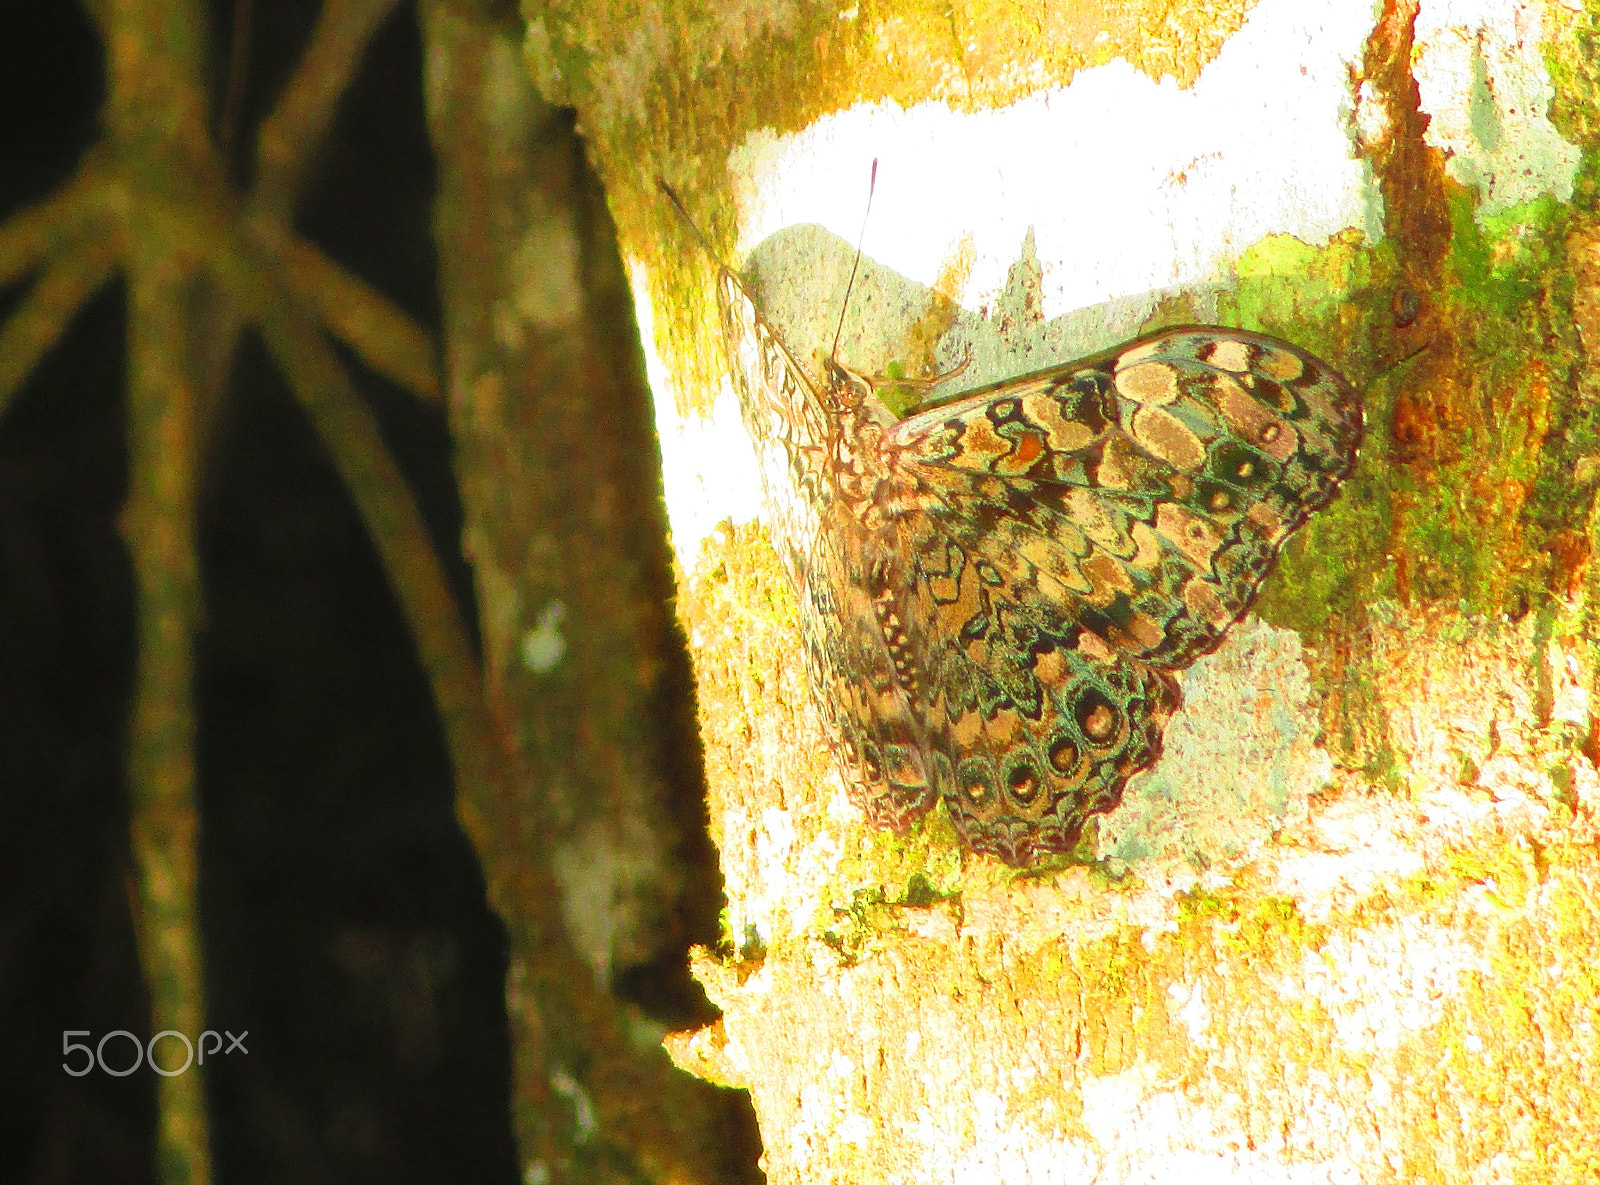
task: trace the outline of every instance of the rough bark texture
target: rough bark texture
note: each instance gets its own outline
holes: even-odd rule
[[[848,7],[527,4],[529,65],[549,98],[577,107],[633,268],[661,424],[684,617],[697,666],[714,827],[730,894],[728,944],[696,965],[725,1019],[669,1043],[681,1065],[753,1092],[773,1181],[1143,1181],[1218,1170],[1295,1180],[1582,1180],[1600,1170],[1600,1139],[1589,1120],[1600,1085],[1600,986],[1585,954],[1600,936],[1593,534],[1600,450],[1596,177],[1600,131],[1596,5],[1302,6],[1130,4],[1102,14],[1004,5]],[[985,379],[1022,372],[1160,324],[1196,319],[1270,330],[1328,357],[1365,392],[1369,438],[1343,497],[1288,549],[1249,622],[1184,678],[1187,706],[1168,729],[1168,755],[1100,826],[1096,862],[1022,878],[961,852],[940,815],[905,842],[869,830],[834,776],[804,684],[791,595],[751,513],[703,262],[651,187],[664,174],[730,256],[748,246],[752,286],[802,361],[827,344],[866,187],[866,160],[922,136],[939,152],[894,196],[887,162],[840,354],[860,371],[947,366],[969,349]],[[1070,141],[1052,109],[1119,126],[1121,102],[1148,101],[1162,116],[1062,168],[1058,200],[1116,183],[1108,214],[1065,243],[1028,189],[1027,170]],[[1296,77],[1337,81],[1315,116],[1263,150],[1297,164],[1283,176],[1228,172],[1253,150],[1247,136],[1209,150],[1219,120],[1250,128],[1299,102]],[[1115,171],[1185,117],[1168,167],[1140,180]],[[1117,205],[1167,211],[1159,242],[1108,229]],[[928,266],[901,240],[922,223],[947,227]],[[1114,270],[1143,253],[1158,258],[1141,285]],[[964,237],[937,220],[950,203],[972,220]],[[1215,244],[1196,232],[1223,194]],[[1303,140],[1332,126],[1339,134],[1302,159]],[[998,249],[985,221],[1017,231]],[[1342,20],[1338,52],[1317,49]]]
[[[513,1124],[528,1181],[703,1181],[729,1178],[718,1143],[730,1098],[674,1068],[659,1048],[660,1029],[611,994],[614,971],[651,962],[674,943],[680,893],[703,860],[679,859],[688,828],[671,814],[656,701],[664,667],[667,572],[648,418],[613,235],[565,113],[542,101],[518,68],[514,20],[470,4],[423,4],[429,116],[441,169],[436,217],[448,359],[448,398],[466,519],[464,539],[479,591],[486,697],[508,774],[473,837],[512,946],[507,1002],[514,1048]],[[565,933],[551,923],[558,902]]]
[[[546,841],[562,883],[568,924],[600,983],[609,983],[615,969],[650,962],[658,952],[683,876],[670,855],[677,824],[669,816],[661,750],[652,727],[663,660],[668,571],[649,418],[613,232],[570,126],[570,114],[543,102],[519,71],[511,37],[478,43],[450,30],[471,26],[440,8],[430,22],[432,113],[445,169],[438,222],[449,316],[452,422],[468,519],[464,537],[481,593],[486,673],[492,700],[548,800]]]

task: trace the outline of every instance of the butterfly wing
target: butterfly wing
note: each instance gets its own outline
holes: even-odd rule
[[[1120,652],[1166,669],[1182,668],[1213,648],[1252,601],[1285,539],[1331,500],[1354,464],[1362,424],[1359,400],[1344,378],[1306,351],[1265,335],[1207,327],[1185,327],[1151,335],[1092,359],[997,385],[895,425],[901,475],[926,503],[925,510],[1008,578],[1065,607],[1071,617]]]
[[[882,430],[886,415],[870,396],[825,399],[767,324],[737,276],[719,261],[718,302],[744,418],[760,460],[773,539],[797,592],[813,696],[836,735],[847,781],[873,821],[903,830],[940,792],[969,845],[1018,865],[1072,847],[1087,816],[1115,805],[1129,776],[1158,758],[1164,726],[1179,702],[1175,672],[1212,648],[1249,606],[1285,538],[1331,498],[1353,465],[1361,429],[1360,405],[1345,381],[1313,356],[1266,336],[1200,326],[1165,331],[1078,363],[995,385]],[[693,226],[671,188],[662,190]]]
[[[837,755],[849,794],[875,825],[888,827],[902,834],[932,806],[937,795],[926,766],[930,745],[924,722],[914,711],[912,694],[919,682],[915,656],[909,649],[893,615],[884,566],[864,564],[865,550],[850,543],[861,532],[858,524],[846,520],[819,534],[799,592],[802,634],[806,647],[808,672],[817,707],[839,742]]]
[[[1313,356],[1267,336],[1212,328],[1184,328],[1153,335],[1094,358],[996,385],[898,423],[890,434],[895,477],[883,487],[908,580],[897,593],[902,613],[921,623],[929,686],[914,706],[928,727],[933,778],[968,842],[1016,864],[1071,847],[1087,815],[1115,804],[1128,777],[1159,757],[1162,728],[1179,701],[1173,673],[1214,647],[1252,601],[1284,539],[1332,497],[1353,464],[1361,426],[1359,402],[1345,381]]]
[[[774,543],[798,589],[820,530],[819,509],[828,501],[828,488],[823,471],[830,431],[829,418],[816,388],[762,316],[740,279],[727,267],[719,265],[718,300],[724,338],[746,428],[756,451]]]
[[[916,705],[929,737],[928,770],[966,844],[1019,867],[1047,853],[1071,851],[1088,816],[1115,806],[1127,778],[1159,758],[1163,728],[1180,701],[1172,674],[1112,650],[1029,587],[1011,582],[931,522],[905,524],[919,536],[926,565],[901,595],[919,625],[927,689]]]
[[[900,584],[883,565],[866,562],[862,526],[841,503],[825,469],[838,451],[841,427],[812,382],[768,325],[738,277],[724,266],[719,272],[719,308],[746,427],[758,454],[772,535],[795,588],[813,698],[838,743],[837,755],[848,791],[875,824],[903,832],[933,804],[934,795],[924,763],[929,744],[906,691],[911,656],[891,643],[884,618],[887,587]]]

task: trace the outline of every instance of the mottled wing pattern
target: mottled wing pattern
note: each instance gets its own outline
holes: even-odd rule
[[[831,424],[815,386],[770,327],[738,277],[725,266],[719,265],[718,301],[723,333],[746,427],[756,450],[775,544],[797,587],[804,578],[820,528],[820,513],[828,501],[824,470]]]
[[[838,498],[828,467],[838,457],[842,428],[837,410],[829,412],[819,391],[767,323],[741,281],[727,267],[719,267],[719,308],[743,416],[760,464],[771,534],[795,587],[813,697],[824,720],[839,742],[838,757],[851,795],[874,823],[903,833],[937,798],[925,769],[927,734],[915,716],[877,612],[884,598],[884,573],[868,563],[860,524]]]
[[[847,785],[873,821],[903,831],[942,795],[967,845],[1018,866],[1073,847],[1088,816],[1115,806],[1129,777],[1158,759],[1165,725],[1181,701],[1175,673],[1215,646],[1250,604],[1286,537],[1331,500],[1353,464],[1361,430],[1360,402],[1342,378],[1304,350],[1263,335],[1208,326],[1168,329],[1079,362],[995,384],[896,423],[864,381],[830,360],[823,388],[808,376],[768,325],[738,276],[718,261],[719,307],[743,415],[760,461],[773,540],[796,588],[810,680],[818,708],[835,736]]]
[[[930,741],[929,771],[968,844],[1019,865],[1071,847],[1088,815],[1114,806],[1128,777],[1159,757],[1162,728],[1180,700],[1172,673],[1214,647],[1251,603],[1285,538],[1330,500],[1353,465],[1361,431],[1360,402],[1342,378],[1310,354],[1268,336],[1211,327],[1186,327],[1158,333],[1081,362],[997,384],[895,424],[886,442],[889,475],[878,493],[906,579],[896,598],[898,615],[913,623],[925,684],[912,699]]]
[[[1212,327],[1181,327],[1149,336],[1090,359],[995,385],[897,424],[890,439],[901,477],[935,496],[926,509],[1018,586],[1059,604],[1080,624],[1123,653],[1173,669],[1214,648],[1225,630],[1244,613],[1287,535],[1330,501],[1353,465],[1361,433],[1360,403],[1344,379],[1313,356],[1274,337]]]
[[[929,735],[910,698],[917,681],[909,665],[915,660],[882,615],[889,595],[881,566],[868,564],[866,551],[858,546],[860,527],[852,522],[836,522],[818,536],[799,594],[802,636],[806,647],[808,674],[820,714],[839,740],[838,756],[849,793],[873,823],[903,833],[934,804],[937,794],[926,764],[931,748]]]

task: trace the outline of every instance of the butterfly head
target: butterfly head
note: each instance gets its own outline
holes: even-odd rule
[[[836,357],[831,356],[823,362],[824,382],[822,392],[823,399],[829,411],[836,414],[849,414],[859,411],[873,393],[873,384],[871,379],[852,370],[839,361]]]

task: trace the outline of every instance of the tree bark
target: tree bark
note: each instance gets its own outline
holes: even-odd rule
[[[1593,494],[1600,475],[1599,7],[1547,3],[1458,5],[1194,4],[781,7],[530,5],[527,60],[547,98],[577,107],[632,270],[660,427],[683,618],[696,664],[713,822],[730,898],[727,946],[695,964],[724,1020],[668,1043],[680,1064],[753,1093],[772,1181],[1144,1181],[1213,1170],[1344,1180],[1579,1180],[1600,1170],[1600,1139],[1588,1117],[1600,1087],[1600,983],[1584,954],[1600,936]],[[1327,358],[1364,392],[1368,438],[1341,499],[1291,542],[1250,618],[1183,677],[1186,706],[1167,728],[1166,755],[1098,826],[1094,862],[1025,877],[962,851],[939,813],[906,841],[872,830],[844,794],[805,686],[793,598],[754,512],[760,495],[716,332],[708,266],[654,187],[671,180],[805,366],[829,348],[876,157],[879,181],[839,355],[861,373],[942,371],[970,355],[973,385],[1065,361],[1167,323],[1202,321],[1275,332]]]
[[[514,1054],[512,1117],[524,1178],[535,1183],[729,1180],[718,1143],[728,1128],[729,1096],[676,1070],[658,1046],[659,1027],[613,994],[614,972],[654,961],[675,942],[682,895],[704,861],[682,858],[688,828],[672,813],[658,699],[667,659],[667,568],[645,394],[614,237],[567,113],[543,102],[519,67],[515,20],[477,4],[428,0],[420,6],[428,58],[427,95],[440,179],[435,221],[445,319],[448,403],[481,618],[485,699],[497,729],[496,758],[507,773],[481,803],[463,802],[494,905],[507,926],[511,956],[507,1000]]]

